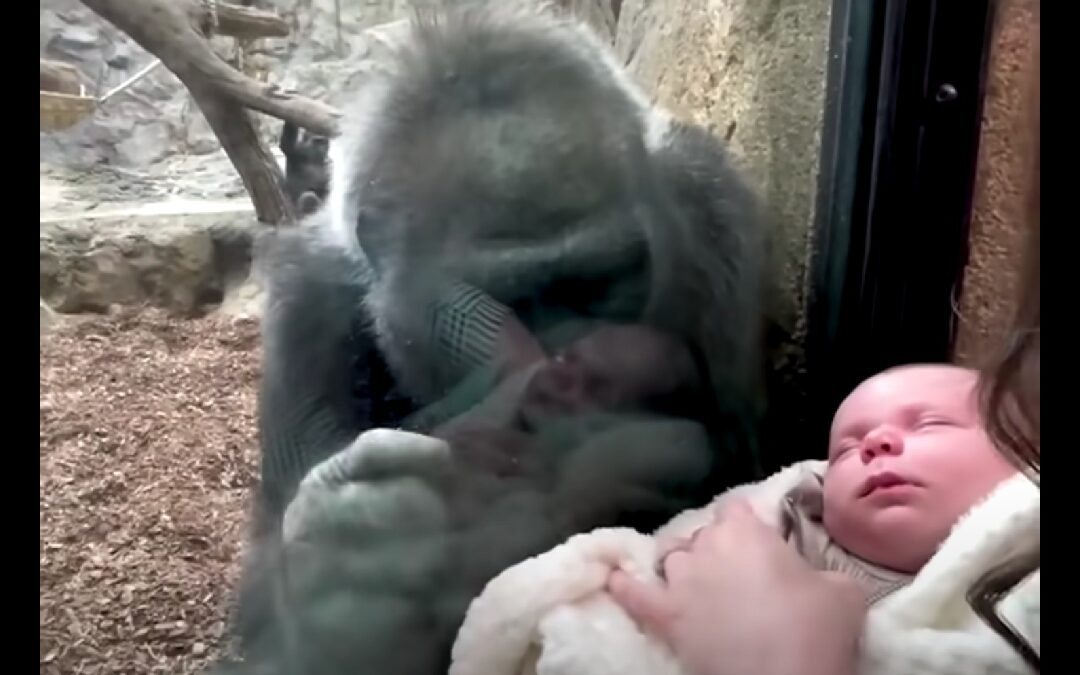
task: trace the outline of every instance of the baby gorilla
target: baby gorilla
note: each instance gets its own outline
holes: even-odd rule
[[[536,342],[522,339],[516,346],[517,361],[531,364],[498,378],[492,390],[475,407],[430,430],[429,435],[448,441],[458,459],[506,476],[539,468],[600,430],[613,428],[622,420],[669,417],[700,421],[700,407],[705,396],[697,364],[689,346],[673,335],[645,325],[604,324],[548,357]]]
[[[520,406],[520,421],[526,428],[535,429],[548,418],[601,411],[616,412],[649,412],[692,418],[690,413],[704,391],[689,346],[671,334],[642,325],[608,325],[598,329],[547,360],[534,374],[525,389]]]
[[[318,210],[326,199],[329,186],[329,139],[300,129],[293,123],[286,121],[283,125],[278,146],[285,158],[285,191],[300,216],[307,216]]]

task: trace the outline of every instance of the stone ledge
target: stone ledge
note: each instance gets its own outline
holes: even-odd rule
[[[198,316],[221,306],[230,290],[244,286],[250,275],[254,239],[265,226],[259,225],[249,212],[141,216],[123,215],[90,219],[75,218],[41,222],[39,229],[39,280],[41,300],[59,313],[104,313],[113,305],[151,305],[182,316]]]

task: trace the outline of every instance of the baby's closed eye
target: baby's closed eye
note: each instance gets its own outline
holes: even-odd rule
[[[956,424],[954,420],[941,416],[931,416],[920,417],[915,426],[918,429],[924,429],[938,427],[955,426]]]
[[[830,449],[828,459],[830,463],[839,460],[853,450],[857,449],[859,445],[857,441],[853,440],[847,440],[842,442]]]

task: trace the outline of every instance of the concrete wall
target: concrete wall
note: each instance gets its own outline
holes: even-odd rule
[[[1038,31],[1038,0],[1011,0],[1000,5],[991,53],[970,237],[971,251],[958,308],[960,314],[955,355],[959,362],[977,365],[998,346],[1014,312],[1019,268],[1024,245],[1024,198],[1027,187],[1030,143],[1030,100],[1033,71],[1031,67]]]
[[[785,332],[796,333],[800,327],[806,296],[806,270],[812,248],[811,233],[814,216],[825,85],[831,3],[823,0],[624,0],[616,31],[616,48],[634,78],[660,103],[679,116],[705,125],[721,136],[729,136],[733,152],[764,200],[773,227],[776,262],[773,278],[778,281],[771,313]]]

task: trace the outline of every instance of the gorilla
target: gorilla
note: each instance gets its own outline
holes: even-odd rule
[[[244,661],[218,664],[219,673],[419,674],[445,672],[454,636],[470,600],[503,568],[554,546],[574,533],[614,524],[648,530],[728,486],[754,477],[760,407],[766,234],[755,198],[717,138],[658,109],[628,80],[611,53],[588,29],[547,9],[473,0],[418,11],[395,49],[393,63],[349,103],[340,137],[333,142],[329,196],[304,227],[278,231],[270,246],[259,413],[262,481],[256,493],[255,526],[233,626]],[[528,391],[538,354],[565,361],[568,347],[608,324],[638,324],[677,340],[680,363],[693,365],[706,393],[684,414],[589,410],[544,424],[521,426],[521,393],[489,395],[492,390]],[[528,454],[515,471],[491,470],[487,451]],[[466,434],[453,423],[469,410]]]
[[[295,124],[286,121],[283,125],[279,143],[279,147],[285,158],[285,191],[297,213],[305,217],[315,212],[326,199],[329,182],[329,160],[328,155],[329,141],[326,137],[299,130]]]

